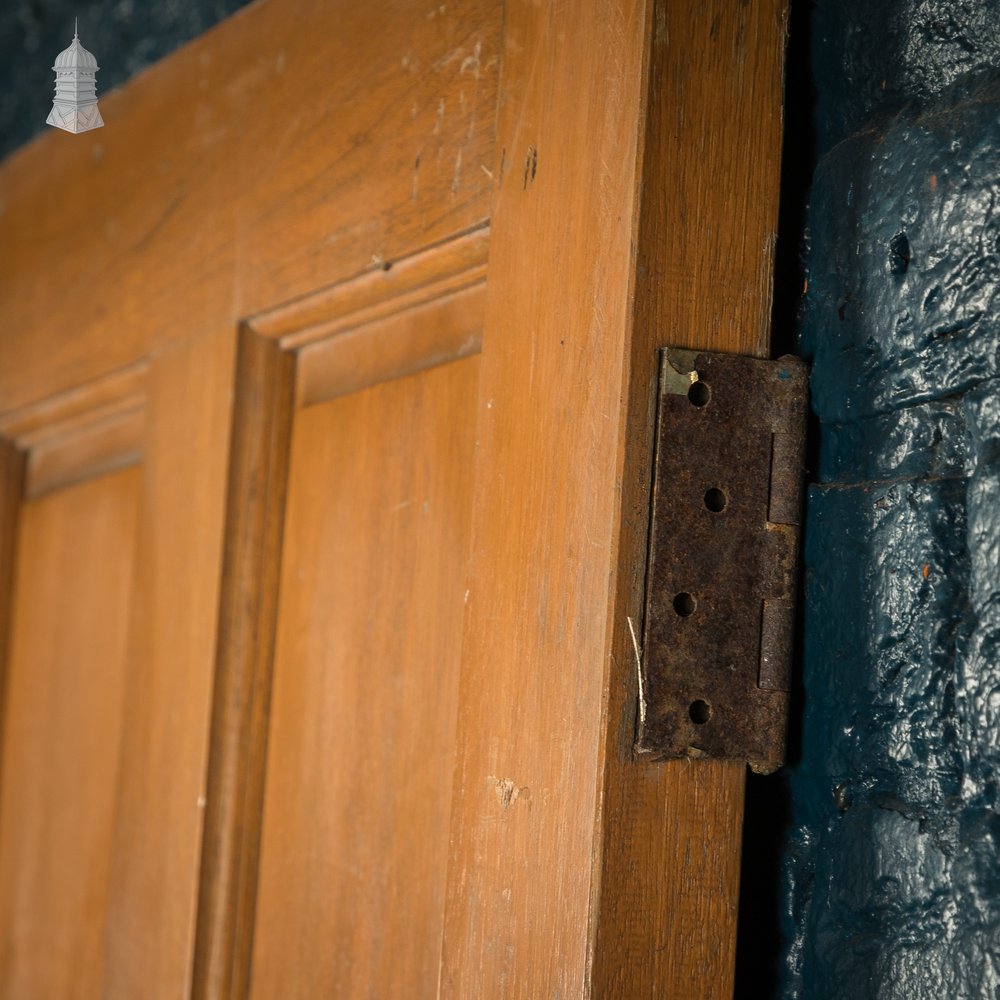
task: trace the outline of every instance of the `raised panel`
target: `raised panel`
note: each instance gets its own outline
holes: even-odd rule
[[[0,416],[0,639],[7,657],[3,726],[0,820],[0,928],[5,935],[0,952],[0,996],[22,999],[68,996],[122,1000],[185,996],[190,984],[202,830],[231,392],[233,337],[228,330],[218,337],[175,342],[149,360]],[[129,583],[115,590],[107,581],[123,570],[127,559]],[[85,886],[88,901],[83,911],[71,900]],[[5,641],[4,616],[13,618],[13,640]]]
[[[251,997],[397,997],[412,1000],[436,996],[443,914],[469,525],[479,359],[472,356],[303,409],[295,417],[282,567]]]
[[[130,600],[133,585],[140,472],[132,468],[96,478],[23,504],[20,511],[0,779],[0,996],[15,998],[89,999],[101,995],[116,783],[121,754]]]

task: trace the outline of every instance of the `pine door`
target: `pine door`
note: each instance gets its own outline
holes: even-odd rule
[[[18,1000],[429,998],[727,997],[731,994],[744,768],[709,762],[638,763],[632,755],[641,615],[657,346],[668,343],[766,354],[781,126],[783,3],[479,0],[445,3],[260,0],[118,91],[100,96],[105,128],[78,136],[52,130],[0,164],[0,663],[0,997]]]

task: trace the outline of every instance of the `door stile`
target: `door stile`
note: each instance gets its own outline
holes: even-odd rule
[[[481,373],[469,591],[464,630],[463,663],[440,994],[444,997],[589,997],[595,891],[600,857],[611,604],[619,502],[622,399],[630,319],[646,52],[651,9],[643,0],[561,5],[512,0],[505,11],[486,316]]]
[[[467,614],[441,995],[729,997],[732,986],[745,765],[722,762],[637,763],[632,754],[637,696],[635,635],[641,636],[657,348],[668,343],[766,355],[780,158],[784,4],[664,3],[592,5],[566,10],[512,2],[506,12],[486,329],[484,337],[470,596]]]
[[[786,1],[740,4],[717,0],[701,5],[655,0],[651,38],[632,327],[627,360],[621,514],[612,620],[612,670],[605,766],[601,854],[593,980],[593,996],[730,998],[733,988],[745,773],[742,761],[692,761],[642,762],[632,755],[637,693],[637,648],[629,623],[641,638],[658,347],[670,345],[769,357],[771,297],[779,195]]]

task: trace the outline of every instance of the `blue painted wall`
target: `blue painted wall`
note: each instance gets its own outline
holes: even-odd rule
[[[808,19],[817,154],[808,215],[806,291],[800,316],[801,349],[813,360],[812,390],[818,433],[806,523],[803,682],[798,761],[775,786],[791,820],[783,856],[783,947],[777,992],[789,1000],[959,1000],[1000,997],[1000,381],[1000,2],[989,0],[817,0]]]
[[[245,5],[249,0],[81,0],[0,0],[0,158],[48,127],[44,124],[54,97],[53,59],[72,41],[74,18],[78,17],[81,42],[99,59],[98,97]]]

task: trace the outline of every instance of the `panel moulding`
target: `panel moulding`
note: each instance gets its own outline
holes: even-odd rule
[[[23,497],[29,500],[84,480],[136,464],[141,460],[145,424],[147,363],[143,362],[0,416],[0,438],[25,456],[26,468],[23,480]]]

